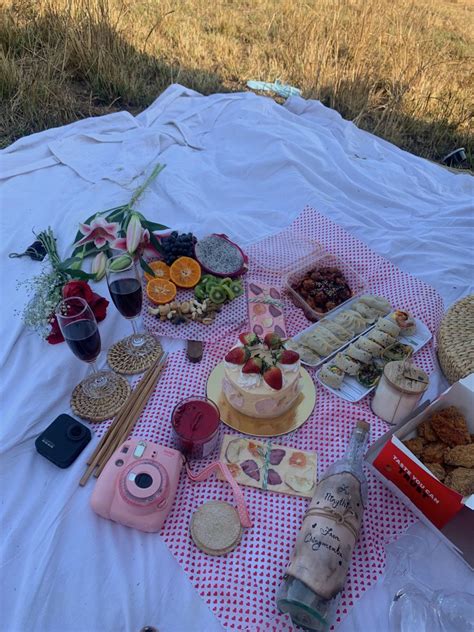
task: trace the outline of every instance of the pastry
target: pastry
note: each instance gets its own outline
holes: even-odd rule
[[[474,468],[474,442],[466,445],[458,445],[446,451],[444,458],[445,463],[450,465],[454,465],[459,467]]]
[[[382,297],[370,295],[363,295],[358,299],[363,303],[379,312],[383,315],[388,314],[392,308],[391,304],[384,298]]]
[[[395,338],[399,337],[400,331],[400,327],[394,322],[387,318],[379,318],[376,324],[376,328],[385,333],[387,333]]]
[[[322,368],[319,373],[319,378],[323,383],[332,388],[339,389],[342,384],[344,377],[344,372],[340,369],[331,363],[326,363]]]
[[[461,467],[455,469],[447,475],[443,483],[463,496],[467,496],[474,493],[474,468],[465,468]]]
[[[355,344],[350,344],[345,351],[346,355],[347,355],[355,360],[362,363],[367,364],[371,362],[372,358],[371,354],[368,352],[355,346]]]
[[[262,342],[253,332],[239,335],[239,342],[226,354],[224,365],[223,392],[229,404],[240,413],[258,418],[273,418],[282,415],[292,407],[301,391],[300,357],[297,352],[285,348],[280,337],[273,333],[267,334]]]
[[[351,308],[360,313],[363,318],[370,324],[375,322],[380,315],[380,312],[370,307],[364,303],[360,301],[351,304]]]
[[[380,357],[383,351],[383,347],[371,340],[365,336],[361,336],[355,343],[356,347],[363,350],[368,352],[374,357]]]
[[[381,331],[376,328],[367,333],[367,338],[375,342],[384,348],[388,347],[392,345],[396,342],[396,339],[391,336],[391,335]]]
[[[367,323],[365,319],[356,311],[351,309],[346,309],[337,314],[333,319],[333,321],[350,331],[354,336],[367,328]]]
[[[452,406],[435,412],[430,419],[432,428],[440,440],[452,447],[459,445],[469,444],[471,440],[469,432],[464,416],[460,413],[456,407]]]
[[[404,344],[396,342],[383,350],[382,357],[386,362],[403,360],[410,357],[413,353],[413,347],[407,344]]]
[[[338,353],[332,361],[334,365],[349,375],[354,376],[356,375],[361,365],[355,360],[348,356],[343,353]]]
[[[360,366],[359,370],[356,375],[356,379],[358,380],[360,384],[366,388],[372,388],[379,380],[382,374],[383,369],[379,367],[373,362],[369,364],[364,364]]]
[[[325,357],[329,355],[341,345],[340,341],[328,331],[326,335],[318,334],[317,329],[314,330],[303,335],[300,339],[301,343],[313,350],[322,357]]]
[[[346,341],[350,340],[353,336],[352,332],[351,332],[335,322],[334,320],[328,319],[324,319],[319,321],[319,325],[323,327],[331,332],[338,338],[342,341]]]
[[[416,322],[414,318],[407,312],[402,310],[397,310],[387,317],[394,322],[401,330],[399,335],[403,336],[407,336],[415,334],[416,329]]]

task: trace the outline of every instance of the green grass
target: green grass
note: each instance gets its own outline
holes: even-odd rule
[[[246,89],[247,79],[273,81],[278,78],[302,89],[305,97],[318,99],[358,125],[418,155],[437,160],[455,147],[465,146],[471,158],[474,152],[472,128],[474,84],[471,71],[474,55],[472,36],[474,7],[470,1],[449,2],[445,0],[398,0],[389,3],[376,0],[142,0],[9,0],[0,10],[0,145],[5,146],[23,135],[86,117],[123,109],[136,113],[151,103],[170,83],[178,82],[205,94]]]

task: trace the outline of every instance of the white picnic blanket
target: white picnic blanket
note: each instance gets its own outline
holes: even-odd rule
[[[203,95],[174,84],[137,118],[123,112],[82,121],[23,138],[0,153],[2,340],[0,352],[3,415],[1,435],[2,533],[0,605],[2,610],[2,631],[15,632],[22,630],[92,632],[103,630],[137,632],[143,625],[155,625],[161,632],[218,631],[221,625],[199,597],[158,535],[149,536],[98,518],[88,506],[91,486],[77,487],[86,455],[94,448],[94,440],[71,469],[60,470],[36,454],[33,440],[60,412],[68,412],[70,391],[87,374],[87,366],[76,359],[65,345],[51,347],[23,328],[19,314],[29,294],[25,288],[16,289],[16,282],[37,273],[39,264],[25,259],[7,259],[7,253],[24,249],[32,240],[31,232],[51,225],[59,239],[60,252],[66,256],[78,223],[95,211],[122,204],[158,160],[168,165],[139,203],[139,210],[152,220],[202,235],[212,231],[224,232],[244,246],[288,225],[306,204],[316,207],[405,270],[433,285],[443,296],[446,306],[473,290],[473,180],[406,153],[356,127],[316,101],[292,97],[283,105],[251,93]],[[100,330],[104,349],[130,331],[128,325],[112,306]],[[375,600],[373,619],[364,618],[365,629],[371,632],[382,615],[383,601]],[[456,564],[449,565],[449,553],[443,573],[456,573]],[[95,289],[109,296],[103,282]]]

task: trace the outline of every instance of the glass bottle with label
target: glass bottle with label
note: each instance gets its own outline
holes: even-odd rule
[[[358,537],[367,496],[367,484],[363,469],[363,457],[370,427],[366,421],[358,421],[353,431],[345,456],[331,465],[321,478],[306,513],[283,581],[277,593],[277,605],[280,611],[289,613],[294,623],[306,629],[321,632],[329,629],[345,582],[353,549]]]

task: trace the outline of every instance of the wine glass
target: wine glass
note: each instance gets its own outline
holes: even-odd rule
[[[98,370],[95,363],[101,351],[101,341],[96,320],[93,311],[85,300],[79,297],[70,297],[61,301],[56,309],[56,317],[61,331],[68,346],[79,359],[91,365],[93,373],[81,383],[83,391],[88,397],[96,399],[112,395],[117,387],[118,378],[113,372],[106,370]]]
[[[143,298],[141,279],[141,274],[132,256],[128,254],[120,254],[108,259],[106,267],[107,282],[112,301],[122,316],[131,321],[133,334],[126,339],[126,350],[133,355],[146,355],[152,351],[156,343],[153,337],[144,333],[140,333],[137,322],[141,314]]]

